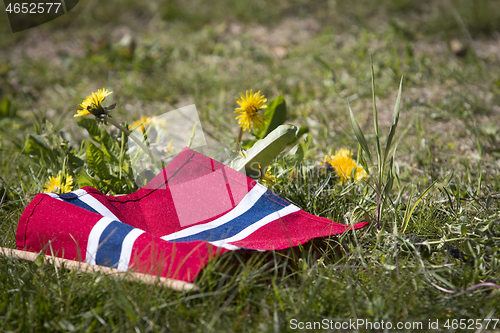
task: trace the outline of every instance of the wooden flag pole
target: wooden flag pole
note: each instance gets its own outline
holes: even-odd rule
[[[143,282],[149,284],[158,284],[177,291],[184,291],[199,290],[199,287],[194,284],[179,280],[171,279],[152,275],[133,272],[125,272],[109,267],[97,265],[91,265],[86,263],[45,255],[41,255],[37,253],[0,247],[0,255],[6,256],[19,259],[34,261],[40,256],[44,257],[46,261],[58,267],[77,270],[88,273],[92,273],[99,272],[106,275],[117,276],[130,280]]]

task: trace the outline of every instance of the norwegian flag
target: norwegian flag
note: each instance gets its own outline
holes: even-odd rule
[[[322,237],[343,233],[351,227],[308,213],[278,196],[254,180],[206,156],[186,148],[147,185],[134,193],[122,196],[108,196],[89,186],[66,194],[38,194],[22,214],[17,231],[17,248],[36,252],[43,251],[67,259],[83,261],[89,264],[110,266],[124,271],[129,270],[192,282],[210,259],[229,251],[242,249],[261,250],[279,250],[302,244],[313,238]],[[353,225],[355,230],[364,227],[368,223],[364,222]]]

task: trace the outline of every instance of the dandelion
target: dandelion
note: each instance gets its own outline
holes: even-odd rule
[[[263,104],[267,101],[264,95],[261,96],[259,90],[257,93],[253,93],[254,90],[246,91],[246,98],[241,92],[240,95],[241,99],[235,98],[240,107],[235,109],[234,113],[241,114],[235,118],[238,122],[241,128],[248,131],[253,127],[259,129],[263,126],[265,121],[265,117],[259,114],[258,115],[258,111],[267,107],[268,106]]]
[[[175,153],[176,149],[175,147],[172,147],[173,142],[173,138],[169,143],[164,149],[164,153],[165,152],[167,156],[172,155]]]
[[[259,171],[260,179],[265,183],[270,185],[275,183],[276,181],[276,177],[273,175],[272,174],[270,168],[267,168],[266,172],[264,174],[262,171],[260,164],[257,166],[259,167]]]
[[[352,151],[342,148],[338,151],[336,151],[335,155],[332,154],[332,150],[330,150],[330,155],[325,155],[324,159],[322,164],[328,163],[334,168],[337,174],[340,178],[340,182],[341,184],[345,181],[349,180],[354,169],[354,181],[362,180],[367,178],[367,174],[363,167],[356,164],[356,163],[352,158]]]
[[[106,97],[113,93],[108,91],[104,88],[102,90],[98,90],[95,94],[94,92],[90,95],[79,105],[83,110],[78,110],[74,117],[81,117],[86,115],[91,114],[95,116],[98,122],[102,121],[103,115],[108,116],[110,110],[114,109],[116,104],[112,105],[108,107],[103,107],[102,103]]]
[[[83,109],[77,111],[77,114],[73,117],[81,117],[90,114],[94,115],[98,123],[102,123],[106,126],[108,122],[112,124],[116,127],[126,135],[131,138],[148,154],[152,161],[156,161],[150,150],[135,136],[127,129],[122,126],[117,122],[113,120],[109,114],[109,111],[115,108],[116,104],[107,107],[103,107],[102,103],[106,97],[113,93],[104,88],[94,93],[94,92],[89,96],[79,105]]]
[[[73,180],[72,176],[68,175],[65,176],[65,180],[63,184],[63,182],[61,173],[60,173],[55,177],[50,176],[49,180],[45,183],[44,189],[44,193],[66,193],[70,192],[73,186]]]
[[[142,124],[149,122],[151,119],[152,118],[142,115],[140,119],[136,121],[131,124],[131,128],[134,129],[140,126],[141,126],[141,130],[144,135],[145,131],[145,126]]]
[[[134,129],[143,124],[151,120],[151,118],[146,116],[142,115],[140,119],[136,121],[131,124],[131,128]]]
[[[149,118],[149,120],[154,119],[153,124],[154,122],[155,128],[159,129],[166,129],[167,127],[167,122],[165,118],[160,116],[161,117]]]

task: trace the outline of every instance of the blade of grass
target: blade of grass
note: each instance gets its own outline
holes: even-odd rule
[[[382,182],[383,172],[381,153],[378,120],[378,113],[376,105],[375,81],[374,75],[373,60],[372,55],[370,55],[371,67],[371,76],[372,94],[373,110],[374,122],[374,126],[376,141],[377,155],[378,171],[378,175],[380,182]]]
[[[350,104],[348,99],[348,106],[349,108],[351,125],[355,134],[356,137],[363,150],[365,151],[367,155],[371,165],[373,165],[373,163],[369,148],[368,147],[366,140],[362,131],[361,130],[359,125],[354,115],[350,105]]]
[[[384,167],[389,153],[394,135],[395,135],[399,119],[400,107],[402,91],[403,81],[403,75],[401,78],[398,94],[394,109],[393,116],[393,122],[391,126],[385,149],[383,162],[382,167]]]
[[[403,226],[402,230],[400,234],[404,234],[408,226],[409,221],[412,214],[415,209],[421,201],[430,191],[434,186],[436,184],[437,180],[435,180],[418,198],[414,204],[412,205],[410,209],[405,212],[405,214],[403,222]]]

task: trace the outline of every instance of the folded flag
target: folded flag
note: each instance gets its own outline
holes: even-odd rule
[[[351,228],[308,213],[278,196],[254,180],[206,156],[186,148],[148,184],[134,193],[122,196],[108,196],[89,186],[66,194],[38,194],[23,212],[18,226],[16,240],[18,249],[37,252],[42,251],[67,259],[83,261],[90,264],[111,266],[125,271],[130,269],[145,273],[192,282],[210,259],[229,251],[241,249],[264,250],[279,250],[302,244],[314,238],[339,234]],[[354,224],[354,229],[363,228],[367,223]]]

